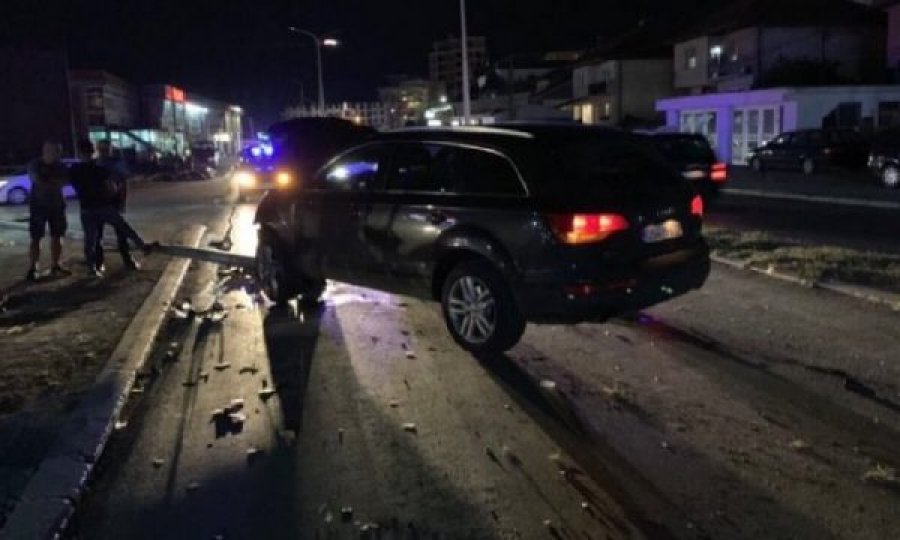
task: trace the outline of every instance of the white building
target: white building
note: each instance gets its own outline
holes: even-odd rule
[[[895,112],[900,106],[900,86],[846,86],[775,88],[752,91],[696,95],[662,99],[657,102],[657,109],[665,114],[667,127],[684,132],[700,133],[707,136],[721,160],[735,164],[745,164],[748,155],[752,149],[786,131],[809,128],[867,126],[875,129],[891,126],[896,118]]]

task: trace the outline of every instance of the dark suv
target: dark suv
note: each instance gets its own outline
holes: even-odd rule
[[[309,183],[289,197],[281,193],[268,196],[260,206],[259,276],[266,294],[280,302],[299,294],[307,301],[317,301],[326,278],[441,302],[448,330],[460,346],[475,353],[507,350],[520,339],[527,321],[548,323],[598,321],[659,303],[702,286],[709,273],[709,252],[701,233],[702,199],[639,137],[616,131],[575,126],[519,125],[514,129],[470,128],[440,130],[416,129],[389,133],[342,153],[327,163]]]
[[[830,167],[859,168],[865,164],[868,155],[866,141],[858,132],[848,129],[812,129],[784,133],[752,151],[748,162],[754,171],[760,172],[766,169],[798,169],[805,174],[810,175],[822,169]]]

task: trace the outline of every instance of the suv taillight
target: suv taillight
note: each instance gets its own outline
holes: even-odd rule
[[[691,214],[697,217],[702,218],[704,214],[704,205],[702,197],[699,194],[692,199],[691,204]]]
[[[548,217],[549,224],[557,237],[561,242],[572,245],[601,242],[615,233],[629,229],[629,224],[625,217],[618,214],[604,213],[602,214],[553,214]]]
[[[727,179],[727,163],[716,163],[713,164],[710,176],[711,180],[715,182],[725,182]]]

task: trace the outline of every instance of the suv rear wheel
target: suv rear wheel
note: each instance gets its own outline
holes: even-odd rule
[[[900,187],[900,168],[894,165],[886,165],[882,171],[882,182],[885,187],[893,189]]]
[[[463,262],[451,270],[442,286],[442,308],[447,328],[456,342],[463,348],[475,354],[503,352],[511,348],[518,342],[525,330],[526,322],[517,305],[510,289],[502,275],[487,262],[479,261]]]
[[[21,205],[28,202],[29,193],[23,188],[17,187],[9,190],[7,197],[9,203],[15,205]]]

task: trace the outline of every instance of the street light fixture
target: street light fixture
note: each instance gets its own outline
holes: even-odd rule
[[[314,41],[316,52],[318,83],[318,109],[321,116],[325,116],[325,102],[323,72],[323,66],[321,49],[323,46],[328,47],[339,47],[339,40],[332,38],[325,38],[307,30],[292,26],[287,29],[294,33],[306,36]]]

